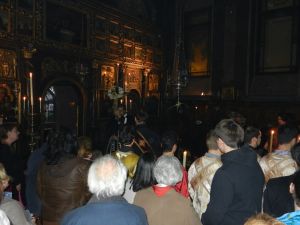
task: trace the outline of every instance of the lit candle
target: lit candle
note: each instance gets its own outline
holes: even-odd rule
[[[41,114],[42,111],[42,97],[39,97],[39,110]]]
[[[121,99],[120,102],[121,106],[123,103],[123,99]]]
[[[23,96],[23,113],[26,113],[26,96]]]
[[[269,145],[269,152],[272,152],[273,141],[273,137],[275,132],[274,130],[271,130],[270,140]]]
[[[33,113],[34,104],[33,97],[34,99],[33,92],[33,77],[32,72],[29,73],[30,81],[30,97],[31,111]]]
[[[184,151],[183,154],[183,163],[182,163],[184,168],[186,168],[187,152],[188,151]]]
[[[132,99],[130,99],[129,103],[130,101],[130,110],[132,110]]]

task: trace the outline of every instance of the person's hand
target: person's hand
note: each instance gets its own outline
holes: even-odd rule
[[[17,184],[19,185],[16,185],[16,189],[19,193],[21,190],[21,184]]]

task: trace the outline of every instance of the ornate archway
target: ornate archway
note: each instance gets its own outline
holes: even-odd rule
[[[59,77],[51,80],[47,82],[43,90],[42,95],[44,105],[43,110],[44,114],[43,116],[44,120],[43,122],[45,127],[62,126],[67,128],[77,133],[77,135],[84,135],[86,132],[86,125],[87,117],[86,119],[87,105],[87,95],[81,83],[74,79],[69,77]]]

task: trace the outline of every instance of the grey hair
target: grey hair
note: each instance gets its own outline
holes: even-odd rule
[[[125,186],[125,182],[127,178],[127,170],[125,166],[124,166],[122,162],[114,158],[110,154],[102,157],[95,160],[92,164],[89,169],[88,176],[88,184],[90,192],[98,197],[109,197],[122,195],[124,191]]]
[[[173,186],[182,180],[182,169],[181,165],[179,161],[176,157],[172,156],[162,156],[160,157],[159,157],[155,164],[153,172],[156,180],[158,184],[162,184],[170,186]]]

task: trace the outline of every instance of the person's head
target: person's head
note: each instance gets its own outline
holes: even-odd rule
[[[210,130],[207,134],[206,139],[206,143],[208,150],[218,150],[217,140],[218,138],[214,131],[215,130]]]
[[[0,125],[0,135],[1,143],[9,145],[13,144],[16,140],[17,142],[20,133],[16,124],[4,124]]]
[[[156,182],[154,177],[153,170],[155,163],[156,158],[155,158],[154,154],[150,152],[145,152],[139,159],[133,179],[132,184],[132,189],[135,193],[136,192],[140,190],[151,186],[155,184]]]
[[[135,121],[136,125],[143,124],[145,124],[148,118],[148,113],[143,110],[141,110],[137,112],[135,116]]]
[[[228,113],[228,118],[233,120],[237,123],[242,127],[244,127],[246,123],[246,119],[241,113],[234,111],[232,111]]]
[[[115,196],[119,196],[123,194],[125,185],[125,182],[127,178],[127,170],[125,166],[124,166],[122,162],[114,158],[110,155],[106,155],[96,159],[92,164],[89,169],[88,176],[88,186],[91,193],[95,195],[99,198],[105,198]]]
[[[236,149],[240,146],[243,141],[244,136],[244,132],[243,128],[231,119],[222,119],[216,126],[214,130],[216,135],[218,136],[217,143],[219,148],[221,152],[225,153],[232,150]]]
[[[295,119],[294,116],[290,113],[282,112],[283,113],[279,113],[277,116],[277,122],[279,126],[280,126],[293,123]]]
[[[295,209],[298,210],[300,209],[300,170],[298,170],[294,175],[292,183],[291,182],[289,190],[293,197],[295,206]]]
[[[182,180],[182,169],[181,165],[179,161],[176,157],[172,156],[166,156],[162,155],[164,156],[159,157],[156,162],[153,170],[154,176],[158,184],[163,184],[169,186],[173,186]]]
[[[261,131],[255,127],[249,126],[247,127],[246,128],[244,134],[244,143],[248,144],[254,148],[256,148],[260,145],[261,141]]]
[[[177,147],[178,137],[175,131],[166,131],[162,136],[161,142],[162,152],[165,153],[170,153],[175,154]]]
[[[125,113],[125,111],[124,106],[118,106],[118,107],[114,109],[113,113],[114,113],[115,118],[120,119]]]
[[[296,144],[297,140],[298,131],[296,127],[292,125],[287,124],[285,125],[279,126],[278,131],[278,145],[289,145],[291,149],[292,146]]]
[[[58,163],[63,157],[67,155],[71,155],[75,156],[77,152],[78,146],[77,137],[70,132],[67,131],[63,129],[59,129],[61,130],[54,131],[50,136],[48,140],[47,150],[45,152],[45,160],[48,165],[54,165]]]
[[[298,143],[291,148],[291,153],[292,157],[295,161],[297,164],[299,168],[300,166],[300,143]]]
[[[133,143],[135,136],[135,130],[133,126],[127,125],[128,126],[124,126],[119,135],[119,140],[122,145],[129,145],[133,144]]]
[[[247,221],[243,224],[246,225],[284,225],[283,223],[279,221],[267,214],[263,213],[261,213],[254,215],[247,219]]]
[[[86,136],[82,136],[78,138],[78,148],[77,156],[81,158],[91,158],[93,149],[92,148],[92,142],[91,138],[90,138]]]

